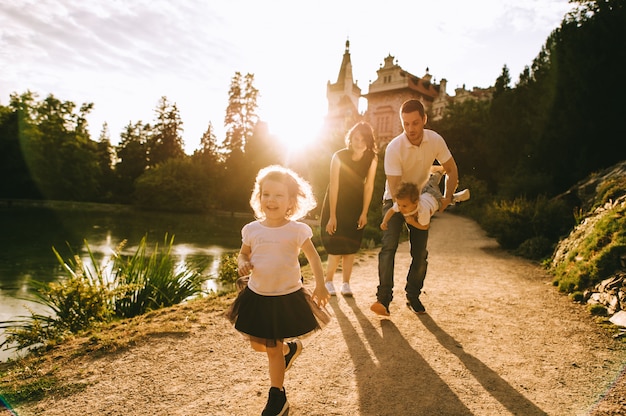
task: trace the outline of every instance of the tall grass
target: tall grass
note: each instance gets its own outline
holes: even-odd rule
[[[86,265],[76,253],[65,261],[54,247],[54,253],[66,274],[65,278],[58,282],[34,284],[37,289],[34,301],[49,310],[50,314],[38,314],[31,311],[30,316],[20,316],[15,320],[0,322],[0,328],[5,329],[6,339],[0,346],[19,349],[49,345],[58,342],[71,335],[116,318],[128,318],[146,313],[151,310],[174,305],[201,293],[204,279],[202,266],[186,264],[178,267],[171,253],[174,237],[168,238],[166,233],[163,245],[156,244],[149,253],[146,235],[142,238],[135,253],[125,257],[121,253],[126,241],[119,245],[111,258],[100,265],[85,240],[89,260]]]

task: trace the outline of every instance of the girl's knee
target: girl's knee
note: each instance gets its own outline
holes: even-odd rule
[[[257,352],[265,352],[266,350],[266,345],[254,340],[250,340],[250,343],[253,350]]]

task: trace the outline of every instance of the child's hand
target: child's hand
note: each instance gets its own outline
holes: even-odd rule
[[[250,274],[253,268],[253,266],[249,261],[245,261],[242,260],[238,261],[238,272],[239,276],[245,276]]]
[[[382,222],[380,225],[381,230],[386,230],[388,229],[388,225],[387,222]]]
[[[312,298],[315,303],[320,307],[324,307],[328,302],[330,298],[330,295],[325,286],[326,285],[316,285],[313,294]]]

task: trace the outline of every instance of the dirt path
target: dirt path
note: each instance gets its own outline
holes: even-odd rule
[[[473,221],[449,214],[439,214],[434,220],[429,243],[430,260],[423,301],[429,313],[418,318],[405,307],[403,289],[408,260],[408,245],[402,245],[397,256],[395,301],[391,304],[391,317],[383,320],[369,311],[377,283],[377,251],[366,251],[359,257],[352,284],[355,298],[334,297],[329,307],[336,317],[328,327],[304,341],[305,349],[287,374],[285,383],[292,415],[588,415],[626,364],[626,348],[602,332],[587,312],[556,291],[545,272],[537,266],[504,253]],[[191,334],[162,333],[121,352],[97,358],[81,357],[58,371],[69,380],[91,383],[86,389],[65,399],[49,399],[19,410],[21,415],[259,415],[266,401],[268,379],[265,355],[253,352],[216,311],[197,314]]]

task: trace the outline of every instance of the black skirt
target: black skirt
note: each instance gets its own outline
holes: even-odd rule
[[[245,286],[240,292],[226,313],[227,318],[233,323],[236,329],[244,334],[254,338],[266,340],[266,345],[271,346],[278,340],[289,338],[301,337],[321,328],[330,321],[330,316],[326,310],[318,307],[313,301],[308,290],[304,288],[290,294],[277,296],[265,296],[257,294]]]

